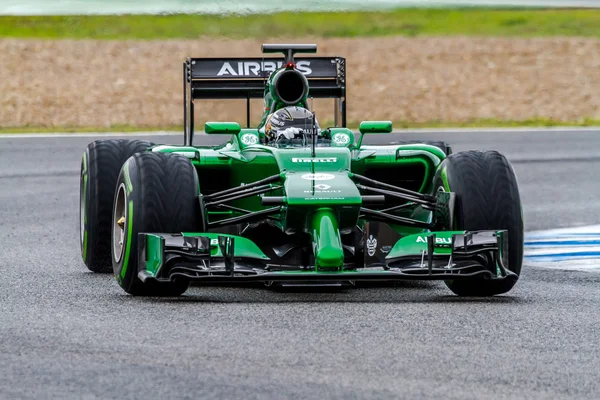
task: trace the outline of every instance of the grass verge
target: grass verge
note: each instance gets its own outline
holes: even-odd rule
[[[53,39],[61,38],[126,39],[174,39],[181,38],[192,39],[206,36],[240,38],[269,38],[287,36],[347,37],[396,35],[411,36],[439,36],[444,35],[530,37],[541,36],[571,36],[600,37],[600,10],[554,9],[500,9],[478,8],[448,9],[409,9],[375,12],[307,12],[246,15],[218,15],[180,14],[160,16],[151,15],[94,16],[0,16],[0,37],[38,38]]]
[[[393,123],[394,129],[439,128],[498,128],[539,127],[579,127],[600,126],[600,120],[592,119],[583,119],[579,121],[563,121],[548,119],[533,119],[521,121],[512,121],[489,119],[483,119],[464,122],[452,122],[434,121],[419,123],[404,121],[396,121]],[[32,126],[22,127],[0,127],[0,134],[39,133],[83,133],[122,132],[126,133],[130,132],[155,131],[179,131],[183,132],[183,126],[177,125],[160,127],[132,126],[115,125],[108,127],[74,127],[70,126],[60,127],[36,127]],[[351,121],[347,126],[352,129],[358,129],[359,122]],[[329,121],[321,126],[333,126],[332,122]]]

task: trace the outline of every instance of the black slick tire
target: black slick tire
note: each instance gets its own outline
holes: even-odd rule
[[[116,140],[100,140],[90,143],[82,157],[80,179],[80,243],[81,253],[84,263],[90,271],[101,273],[107,273],[112,271],[111,253],[111,223],[113,203],[117,179],[123,163],[132,155],[139,152],[143,152],[154,145],[147,141],[114,139]]]
[[[137,296],[179,296],[187,290],[190,281],[184,280],[176,280],[172,282],[141,281],[138,276],[138,233],[144,232],[153,233],[166,233],[199,232],[201,227],[198,197],[199,191],[197,172],[188,158],[175,154],[146,152],[134,155],[126,161],[118,177],[115,198],[114,214],[112,218],[113,233],[111,250],[112,254],[113,271],[119,284],[127,293]],[[124,218],[121,223],[123,231],[119,231],[115,224],[119,218]]]
[[[440,166],[434,179],[434,190],[442,189],[456,193],[456,201],[454,215],[454,230],[508,230],[509,270],[519,275],[522,267],[524,242],[522,210],[517,180],[512,167],[507,159],[497,151],[466,151],[454,154],[445,159]],[[451,291],[460,296],[491,296],[505,293],[511,290],[518,279],[491,280],[487,279],[477,279],[475,280],[461,280],[445,281]]]

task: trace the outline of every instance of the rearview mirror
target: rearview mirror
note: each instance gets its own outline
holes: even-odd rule
[[[369,133],[392,133],[392,121],[364,121],[360,123],[359,129],[360,133],[364,134]]]
[[[235,134],[240,133],[241,129],[240,125],[236,122],[205,122],[205,134]]]
[[[392,133],[392,121],[364,121],[360,123],[359,129],[361,136],[358,142],[356,147],[359,148],[361,147],[363,138],[365,134],[370,133]]]

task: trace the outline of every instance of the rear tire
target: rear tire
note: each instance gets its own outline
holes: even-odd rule
[[[163,233],[200,232],[201,227],[198,197],[199,189],[197,172],[189,159],[180,155],[163,153],[148,153],[135,154],[125,162],[118,178],[114,210],[111,224],[113,228],[112,243],[112,255],[113,271],[120,286],[129,294],[139,296],[178,296],[185,292],[189,286],[189,280],[177,280],[166,283],[152,281],[142,282],[138,277],[138,232]],[[120,217],[124,218],[122,230],[116,225]]]
[[[154,144],[147,141],[118,139],[116,140],[98,140],[89,144],[82,158],[80,178],[80,247],[83,260],[88,269],[94,272],[103,273],[112,272],[111,251],[111,228],[112,210],[116,184],[119,173],[124,162],[133,154],[145,151]]]
[[[454,154],[445,159],[440,166],[434,179],[434,188],[456,193],[456,199],[454,217],[454,230],[508,230],[509,270],[519,275],[522,268],[524,236],[521,203],[516,177],[508,160],[497,151],[466,151]],[[483,279],[465,280],[446,281],[447,287],[459,296],[490,296],[505,293],[511,290],[518,279],[491,280]]]

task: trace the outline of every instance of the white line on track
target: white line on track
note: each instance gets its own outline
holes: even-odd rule
[[[567,133],[570,132],[596,132],[600,131],[600,126],[594,127],[553,127],[531,128],[522,127],[518,128],[430,128],[408,129],[396,129],[394,133],[441,133],[464,132],[495,133],[501,132],[504,133],[538,133],[558,131]],[[0,134],[0,139],[29,138],[60,137],[98,137],[127,136],[131,137],[144,136],[172,136],[183,135],[183,132],[177,131],[141,131],[139,132],[97,132],[75,133],[63,133],[59,132],[55,133],[12,133]],[[204,134],[199,131],[195,134]]]
[[[408,133],[441,133],[464,132],[495,133],[501,132],[504,133],[518,133],[529,132],[533,133],[556,132],[596,132],[600,131],[600,126],[592,126],[590,127],[533,127],[497,128],[479,128],[475,127],[471,128],[425,128],[403,129],[394,129],[394,132],[399,133],[405,132]]]
[[[58,138],[81,137],[118,137],[125,136],[129,137],[164,136],[175,136],[179,135],[183,136],[183,132],[165,131],[141,131],[137,132],[97,132],[75,133],[63,133],[59,132],[55,133],[28,133],[24,134],[18,133],[12,133],[0,134],[0,139],[41,138]]]

